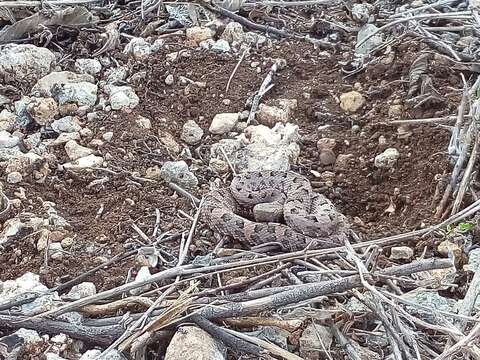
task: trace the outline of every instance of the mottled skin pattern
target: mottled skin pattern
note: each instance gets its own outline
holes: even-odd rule
[[[229,188],[210,191],[205,198],[202,211],[202,217],[211,228],[222,235],[228,236],[252,246],[270,242],[278,242],[285,248],[291,250],[303,249],[310,244],[311,248],[326,248],[341,245],[346,235],[347,226],[344,216],[338,213],[331,202],[322,195],[314,193],[308,180],[304,177],[292,172],[267,171],[263,172],[252,172],[239,175],[234,178]],[[262,223],[249,220],[245,216],[251,217],[253,207],[261,203],[279,203],[283,205],[283,216],[286,224],[267,222]]]

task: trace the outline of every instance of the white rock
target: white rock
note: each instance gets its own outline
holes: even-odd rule
[[[110,131],[109,132],[105,132],[102,136],[103,140],[104,140],[108,142],[110,142],[113,138],[114,133]]]
[[[357,34],[357,44],[358,44],[363,41],[364,37],[365,38],[376,31],[376,34],[367,39],[364,43],[359,46],[357,45],[355,51],[358,54],[366,54],[378,46],[382,44],[383,41],[381,32],[377,32],[378,28],[373,24],[364,24],[360,29]]]
[[[42,338],[39,335],[35,330],[26,329],[24,328],[19,328],[14,334],[20,337],[27,343],[35,343],[42,342]]]
[[[93,153],[93,150],[89,148],[80,145],[74,140],[69,140],[65,145],[65,150],[70,160],[76,160],[80,158],[85,157]]]
[[[410,260],[414,255],[414,250],[411,248],[407,246],[398,246],[396,247],[392,247],[391,250],[391,254],[389,258],[392,260]]]
[[[147,58],[152,52],[150,44],[143,38],[132,38],[128,44],[126,46],[124,50],[124,53],[132,56],[137,60],[143,60]]]
[[[28,44],[10,44],[6,45],[0,46],[0,74],[8,73],[9,74],[14,74],[15,81],[27,79],[33,81],[49,73],[51,69],[55,64],[55,55],[48,49]]]
[[[60,105],[68,103],[74,103],[80,106],[94,106],[97,101],[97,95],[98,89],[97,85],[83,81],[85,82],[68,83],[57,87],[53,89],[54,96]]]
[[[113,84],[124,81],[127,78],[128,74],[128,68],[124,66],[120,66],[120,67],[111,68],[106,71],[106,80],[108,84]]]
[[[15,114],[11,112],[6,109],[3,109],[0,113],[0,131],[4,130],[9,132],[13,130],[14,127],[16,122],[16,118]]]
[[[49,352],[45,354],[45,360],[68,360],[62,357],[57,354]]]
[[[158,52],[164,48],[165,44],[165,39],[156,39],[151,46],[151,51],[154,53]]]
[[[369,17],[373,10],[374,10],[372,5],[371,4],[363,3],[355,3],[357,4],[353,4],[351,9],[352,17],[355,21],[361,24],[365,24],[368,20]]]
[[[238,121],[239,117],[238,113],[221,113],[216,115],[215,115],[212,121],[209,129],[210,133],[217,134],[222,134],[226,133],[230,131],[234,128]]]
[[[135,120],[138,126],[145,129],[152,129],[151,120],[147,118],[142,116],[138,116],[136,120]]]
[[[75,70],[79,73],[92,75],[92,76],[97,74],[102,70],[102,66],[100,62],[96,59],[92,59],[84,58],[82,59],[77,59],[74,66]]]
[[[89,350],[82,355],[79,360],[100,360],[99,357],[101,353],[102,355],[102,351],[95,349],[93,350]],[[121,353],[116,350],[110,350],[109,352],[102,356],[101,360],[126,360],[126,359]]]
[[[183,326],[177,330],[170,343],[167,348],[165,356],[165,360],[197,360],[201,359],[216,360],[226,360],[226,349],[224,345],[216,340],[202,329],[192,326]]]
[[[428,308],[428,310],[424,310],[416,306],[406,305],[406,309],[409,313],[414,314],[421,314],[420,316],[429,321],[434,318],[437,311],[455,312],[456,300],[443,297],[436,292],[430,290],[418,288],[402,295],[401,297],[407,300],[412,301],[420,305],[424,306]]]
[[[150,279],[152,275],[151,274],[149,270],[148,266],[142,266],[139,270],[135,278],[134,282],[139,282]],[[151,287],[151,284],[147,284],[145,285],[129,291],[133,295],[139,295],[144,292],[148,291]]]
[[[65,237],[65,238],[61,240],[61,243],[62,247],[66,249],[71,247],[73,245],[74,241],[75,240],[71,237]]]
[[[245,35],[245,42],[251,45],[252,46],[261,46],[267,43],[267,37],[261,34],[253,32],[246,32]]]
[[[52,143],[53,146],[63,145],[64,144],[71,140],[80,140],[81,137],[79,132],[75,131],[77,132],[65,133],[60,133],[59,135]]]
[[[8,173],[6,179],[7,183],[14,184],[20,183],[23,179],[22,174],[19,172],[10,172],[12,173]]]
[[[40,283],[38,275],[28,272],[15,280],[8,280],[4,282],[0,282],[0,300],[5,301],[18,298],[22,294],[28,292],[39,292],[40,294],[46,292],[49,288]],[[46,295],[42,295],[32,302],[21,306],[21,310],[26,316],[30,316],[50,310],[58,305],[59,298],[56,292]]]
[[[94,79],[91,75],[85,74],[78,74],[68,71],[61,71],[59,72],[53,72],[41,78],[32,89],[31,93],[37,96],[52,97],[52,88],[68,84],[82,82],[88,82],[93,83]]]
[[[256,118],[260,124],[272,127],[277,123],[281,123],[285,124],[291,120],[292,113],[297,107],[297,99],[283,99],[278,101],[278,103],[276,106],[272,106],[264,104],[260,104],[258,110],[256,114]]]
[[[81,169],[97,167],[101,167],[103,164],[104,160],[102,157],[93,155],[89,155],[78,159],[74,161],[63,164],[64,169]]]
[[[191,173],[188,166],[185,161],[168,161],[163,164],[160,171],[160,174],[163,179],[168,182],[172,182],[178,184],[178,185],[187,189],[191,189],[195,188],[198,184],[198,180],[192,172]]]
[[[76,300],[93,295],[97,294],[96,288],[94,283],[90,282],[83,282],[79,284],[72,287],[72,288],[66,296],[70,299]]]
[[[213,36],[213,32],[210,28],[204,27],[194,26],[186,29],[186,36],[188,40],[196,42],[197,44],[204,40],[211,39]]]
[[[201,140],[204,134],[204,130],[200,128],[196,122],[192,120],[188,120],[183,126],[181,136],[180,136],[182,140],[188,144],[193,145],[198,144]]]
[[[28,114],[34,119],[37,124],[44,126],[50,124],[58,113],[58,106],[56,102],[53,98],[36,98],[28,104],[27,109]]]
[[[7,173],[15,172],[19,172],[23,174],[31,173],[33,169],[32,168],[35,163],[39,163],[42,161],[42,157],[33,152],[29,152],[17,157],[9,159],[6,166],[5,171]]]
[[[219,39],[221,40],[217,40],[211,47],[211,48],[213,51],[222,52],[228,52],[232,49],[230,49],[230,45],[227,40]]]
[[[289,123],[285,124],[278,124],[271,129],[264,125],[252,126],[247,127],[243,133],[236,139],[224,139],[211,147],[211,158],[225,159],[220,148],[224,150],[230,160],[239,172],[248,171],[254,171],[275,170],[286,171],[290,169],[290,163],[296,163],[298,158],[300,149],[298,143],[300,139],[298,131],[298,126]]]
[[[110,105],[113,110],[118,110],[124,108],[128,108],[132,109],[136,107],[139,103],[139,98],[131,87],[127,86],[122,86],[108,85],[104,88],[109,96]]]
[[[474,272],[480,267],[480,248],[476,248],[476,249],[471,250],[468,255],[468,264],[464,266],[465,270],[471,271]]]
[[[364,105],[366,101],[362,94],[356,91],[349,91],[351,92],[344,93],[340,95],[340,107],[345,111],[351,113],[353,113],[361,109]]]
[[[384,169],[388,169],[393,167],[397,161],[400,156],[400,155],[397,149],[393,148],[387,148],[384,152],[376,156],[374,162],[375,167]]]
[[[165,79],[165,84],[169,86],[173,85],[174,83],[174,76],[172,74],[168,74]]]
[[[54,131],[60,134],[61,133],[69,133],[78,132],[81,130],[81,126],[79,123],[78,119],[75,117],[70,116],[66,116],[66,117],[61,118],[52,122],[51,126]]]
[[[62,243],[56,242],[52,242],[54,243],[50,243],[48,247],[48,254],[50,258],[55,260],[59,260],[63,258],[63,248],[61,244]]]
[[[7,131],[1,129],[0,134],[0,148],[12,148],[16,147],[19,143],[19,139],[16,137],[12,135]]]
[[[245,34],[243,30],[243,26],[240,23],[236,22],[231,22],[226,25],[224,30],[220,38],[230,43],[234,42],[238,42],[239,43],[243,42],[245,38]]]

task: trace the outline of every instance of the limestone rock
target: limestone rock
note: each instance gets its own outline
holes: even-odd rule
[[[260,104],[258,110],[256,114],[256,118],[260,124],[262,124],[271,127],[275,126],[276,123],[282,123],[284,124],[291,121],[291,117],[293,112],[297,107],[297,99],[281,99],[276,101],[273,105]]]
[[[86,297],[94,295],[98,292],[97,291],[94,283],[90,282],[83,282],[79,284],[72,287],[72,288],[67,295],[68,299],[77,300]]]
[[[78,132],[81,130],[81,126],[79,123],[78,119],[75,117],[70,116],[66,116],[66,117],[61,118],[52,122],[51,126],[54,131],[60,134],[61,133],[71,133]]]
[[[233,129],[237,123],[239,118],[238,113],[221,113],[214,116],[209,129],[210,133],[215,134],[222,134],[227,133]]]
[[[202,41],[213,38],[213,32],[210,28],[204,27],[194,26],[186,29],[186,35],[187,39],[194,42],[198,44]]]
[[[34,119],[37,124],[44,126],[50,124],[58,113],[58,106],[56,102],[53,98],[36,98],[28,104],[27,109],[28,114]]]
[[[206,332],[203,330],[193,326],[183,326],[177,330],[167,349],[165,356],[165,360],[197,360],[201,359],[216,360],[226,360],[226,350],[223,344],[217,341]]]
[[[392,247],[391,250],[390,259],[393,260],[409,260],[413,258],[414,254],[414,250],[411,248],[407,246],[398,246],[396,247]]]
[[[51,97],[52,95],[52,89],[55,87],[61,87],[62,85],[83,82],[88,82],[93,83],[94,79],[91,75],[85,74],[78,74],[68,71],[61,71],[59,72],[53,72],[39,79],[35,86],[33,87],[31,92],[36,96]]]
[[[110,105],[113,110],[117,110],[125,108],[133,109],[138,105],[140,100],[132,88],[128,86],[122,86],[108,85],[104,88],[109,96]]]
[[[188,164],[184,161],[169,161],[164,163],[160,170],[160,174],[163,179],[168,182],[172,182],[178,185],[187,189],[191,189],[195,188],[198,184],[198,180],[195,176],[189,169]]]
[[[344,93],[340,95],[340,107],[345,111],[350,113],[354,113],[361,109],[364,105],[366,101],[362,94],[356,91],[349,91],[351,92]]]
[[[138,116],[136,120],[135,119],[136,124],[140,127],[148,130],[151,129],[152,125],[151,124],[151,120],[147,118],[142,116]]]
[[[16,122],[16,118],[15,114],[11,112],[6,109],[3,109],[0,113],[0,131],[4,130],[9,132],[13,130]]]
[[[83,74],[88,74],[93,76],[97,74],[102,70],[102,67],[101,62],[96,59],[92,59],[84,58],[82,59],[76,59],[74,67],[77,72]]]
[[[382,169],[389,169],[393,167],[396,163],[400,155],[397,149],[393,148],[387,148],[384,152],[376,156],[374,162],[375,167]]]
[[[102,157],[93,155],[89,155],[78,159],[74,161],[63,164],[64,169],[81,169],[97,167],[101,167],[103,164],[104,160]]]
[[[245,38],[245,34],[243,30],[243,27],[240,23],[232,21],[226,25],[224,30],[220,38],[230,43],[236,42],[240,43],[244,41]]]
[[[198,144],[201,140],[203,136],[204,133],[202,128],[200,128],[196,122],[192,120],[188,120],[184,125],[182,129],[181,138],[182,140],[188,144],[193,145]]]
[[[65,145],[65,150],[70,160],[76,160],[87,156],[92,154],[93,150],[89,148],[80,145],[74,140],[69,140]]]
[[[53,95],[60,105],[71,103],[77,104],[79,106],[86,106],[90,107],[94,106],[97,101],[97,93],[98,89],[97,85],[87,82],[79,82],[75,83],[69,83],[55,87],[52,89]]]
[[[36,46],[29,44],[9,44],[0,46],[0,74],[11,74],[16,81],[27,79],[31,81],[34,81],[49,73],[55,63],[55,55],[49,50],[45,48]]]

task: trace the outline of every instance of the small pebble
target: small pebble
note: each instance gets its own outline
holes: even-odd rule
[[[12,184],[16,184],[21,182],[23,179],[23,178],[20,172],[15,171],[8,174],[6,179],[8,183]]]
[[[102,137],[104,140],[108,142],[112,140],[113,138],[113,132],[109,131],[111,132],[107,132],[102,135]]]
[[[165,84],[169,86],[173,85],[174,83],[174,78],[172,74],[169,74],[165,79]]]

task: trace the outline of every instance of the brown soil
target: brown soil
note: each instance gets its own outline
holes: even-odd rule
[[[436,116],[455,113],[460,93],[450,89],[460,82],[447,65],[436,63],[429,71],[437,91],[444,96],[444,101],[414,108],[405,103],[408,89],[408,70],[420,49],[413,46],[397,49],[394,59],[386,65],[379,61],[358,74],[345,79],[338,63],[348,57],[342,53],[331,56],[306,43],[282,41],[269,50],[253,50],[238,69],[227,95],[224,88],[239,58],[192,49],[172,40],[172,45],[143,64],[135,64],[133,72],[146,71],[146,78],[133,84],[142,102],[132,113],[108,113],[100,119],[86,124],[98,138],[106,131],[114,131],[114,139],[99,150],[102,155],[110,154],[109,167],[119,173],[101,186],[87,187],[90,182],[105,175],[99,172],[79,174],[54,170],[45,183],[38,184],[28,179],[20,184],[25,190],[28,201],[22,210],[38,214],[43,214],[41,203],[46,200],[54,202],[58,211],[70,224],[69,234],[75,235],[74,245],[61,260],[50,260],[45,267],[44,256],[35,249],[35,235],[13,244],[12,248],[0,254],[0,280],[16,278],[27,271],[39,273],[47,286],[70,279],[97,265],[103,255],[108,258],[122,252],[140,237],[131,227],[132,221],[150,237],[155,223],[155,208],[161,212],[160,229],[177,233],[188,229],[190,223],[179,216],[178,209],[193,214],[189,201],[177,195],[162,181],[141,183],[129,176],[133,171],[144,177],[146,169],[180,157],[167,150],[158,140],[159,132],[169,131],[179,143],[182,125],[189,119],[196,120],[206,133],[198,152],[190,146],[200,184],[199,197],[213,175],[207,167],[208,159],[200,159],[198,154],[208,154],[208,146],[220,138],[208,134],[209,123],[216,113],[243,111],[248,98],[257,90],[272,64],[271,58],[283,57],[288,66],[275,77],[275,86],[263,101],[285,98],[296,98],[299,105],[294,117],[303,137],[299,162],[293,169],[309,176],[318,191],[324,192],[354,224],[354,229],[364,238],[374,238],[412,230],[432,222],[435,203],[433,197],[437,183],[435,176],[449,171],[446,153],[449,133],[446,129],[427,125],[411,127],[409,139],[399,139],[397,126],[387,124],[394,118],[389,113],[392,104],[405,104],[403,118]],[[353,154],[344,169],[321,165],[316,143],[322,136],[336,139],[335,154]],[[95,282],[99,290],[115,287],[125,281],[128,271],[135,264],[131,261],[98,272],[89,280]],[[338,103],[339,94],[359,87],[366,98],[366,107],[352,115],[344,114]],[[395,147],[402,155],[393,170],[378,170],[373,167],[373,158],[388,147]],[[169,65],[165,62],[165,54],[183,49],[190,51],[190,55]],[[137,115],[148,117],[152,122],[152,131],[141,130],[134,122]],[[194,255],[212,251],[212,245],[199,240],[194,245]],[[180,75],[197,82],[205,82],[205,87],[186,86],[177,80]],[[314,172],[330,171],[334,173],[329,187]],[[166,251],[177,255],[178,242],[163,245]],[[16,186],[6,185],[7,196],[15,199]],[[168,87],[164,81],[168,74],[174,74],[176,83]],[[253,61],[260,62],[261,72],[250,66]],[[61,160],[67,160],[61,148],[58,154]],[[385,212],[392,203],[395,212]],[[96,215],[102,205],[104,209],[102,216]],[[352,125],[359,125],[359,131],[352,130]]]

